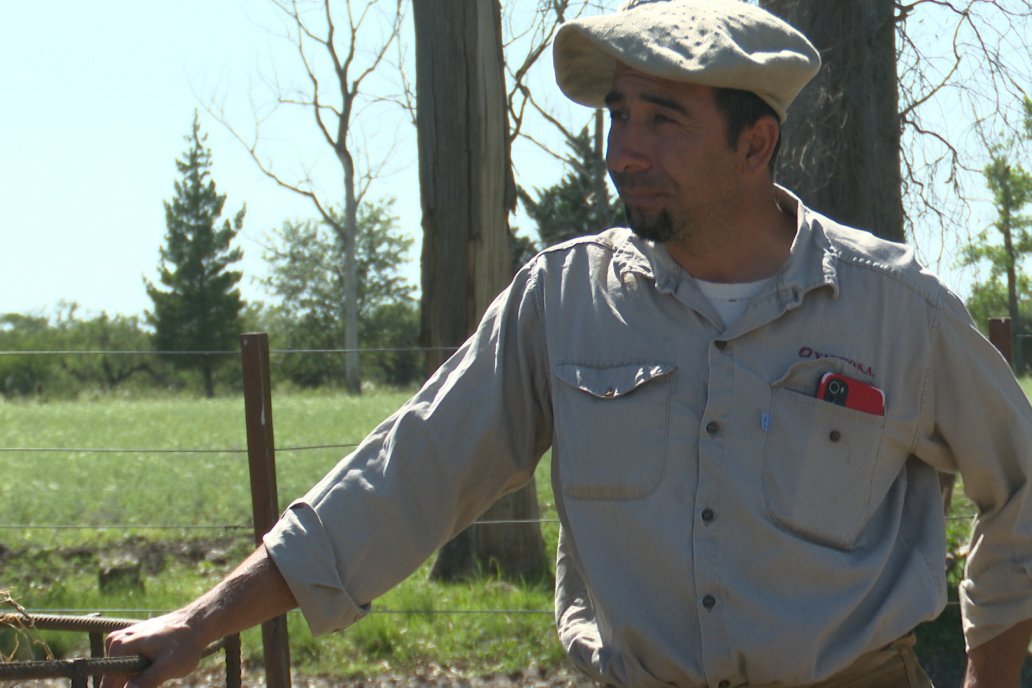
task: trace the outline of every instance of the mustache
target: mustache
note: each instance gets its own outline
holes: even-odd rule
[[[651,177],[646,174],[611,171],[610,174],[613,181],[618,190],[622,192],[638,191],[661,192],[670,191],[669,186],[663,179],[656,177]]]

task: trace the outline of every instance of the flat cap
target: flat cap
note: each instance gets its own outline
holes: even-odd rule
[[[820,54],[802,33],[769,12],[739,0],[632,0],[616,13],[570,20],[559,29],[552,48],[557,84],[575,102],[599,108],[611,87],[617,62],[648,74],[664,79],[753,92],[775,110],[782,121],[792,100],[821,67]]]

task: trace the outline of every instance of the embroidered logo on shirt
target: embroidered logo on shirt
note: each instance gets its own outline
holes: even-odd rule
[[[867,376],[871,378],[875,378],[873,370],[869,365],[844,356],[822,352],[807,346],[803,346],[799,350],[798,354],[800,358],[813,359],[833,358],[843,361]]]

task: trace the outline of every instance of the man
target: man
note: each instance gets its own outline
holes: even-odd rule
[[[615,229],[548,249],[529,263],[490,307],[478,331],[418,394],[287,512],[259,550],[215,589],[187,607],[109,637],[111,654],[145,654],[154,665],[130,685],[146,688],[192,669],[204,644],[299,605],[315,633],[343,628],[361,617],[373,599],[404,577],[499,496],[530,481],[539,457],[551,445],[556,502],[562,525],[557,563],[556,618],[561,641],[574,665],[599,683],[624,686],[930,686],[913,656],[911,629],[938,614],[945,603],[945,537],[936,470],[959,471],[980,513],[961,595],[970,657],[967,686],[1013,686],[1032,631],[1032,412],[1005,363],[976,332],[958,299],[913,261],[910,251],[819,216],[772,182],[769,169],[787,106],[820,64],[806,38],[770,14],[735,0],[638,2],[612,15],[568,22],[556,37],[557,82],[576,102],[609,108],[612,118],[607,160],[634,230]]]

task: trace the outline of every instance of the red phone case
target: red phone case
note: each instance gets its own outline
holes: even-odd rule
[[[885,412],[885,396],[882,390],[868,383],[835,373],[826,373],[820,380],[816,396],[820,399],[873,415],[884,416]]]

